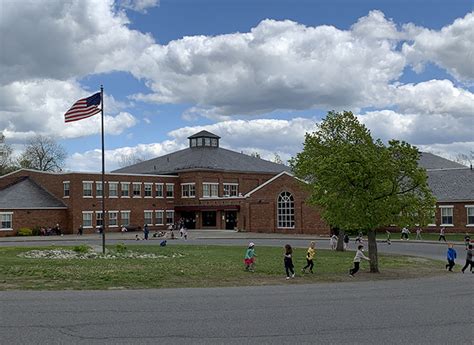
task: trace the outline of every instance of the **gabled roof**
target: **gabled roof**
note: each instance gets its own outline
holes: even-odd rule
[[[59,208],[66,209],[67,207],[62,201],[58,199],[43,188],[27,177],[23,177],[0,190],[0,209],[55,209]]]
[[[205,130],[201,131],[188,137],[188,139],[203,137],[215,138],[220,139],[220,137],[212,133]]]
[[[456,162],[452,161],[431,153],[423,152],[422,151],[418,164],[427,170],[435,169],[439,169],[466,168],[465,166]]]
[[[428,182],[429,186],[437,200],[438,201],[446,202],[463,201],[474,201],[474,171],[465,167],[460,169],[449,169],[429,170],[427,171],[428,177]]]
[[[113,173],[129,173],[152,174],[174,174],[180,172],[195,170],[214,170],[234,172],[278,173],[285,171],[290,171],[289,167],[285,165],[275,163],[265,160],[222,148],[194,147],[174,152],[170,154],[155,158],[113,171]]]
[[[286,175],[290,177],[294,178],[305,183],[307,183],[306,182],[298,178],[297,178],[291,173],[287,171],[284,171],[282,172],[263,183],[247,193],[244,197],[247,198],[251,196],[254,193],[272,183],[276,180],[282,176]]]

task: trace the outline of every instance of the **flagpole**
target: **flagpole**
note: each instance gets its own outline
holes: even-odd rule
[[[105,255],[105,235],[106,225],[105,200],[105,167],[104,144],[104,98],[103,85],[100,86],[101,94],[101,131],[102,153],[102,224],[102,251]]]

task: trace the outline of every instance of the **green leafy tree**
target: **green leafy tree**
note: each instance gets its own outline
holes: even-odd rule
[[[361,230],[368,233],[370,268],[370,272],[379,272],[377,249],[375,234],[376,229],[392,224],[403,225],[427,225],[435,205],[435,200],[427,184],[426,170],[418,166],[419,152],[417,148],[405,142],[393,140],[386,145],[380,140],[374,140],[369,130],[350,112],[345,111],[341,113],[331,111],[317,127],[315,132],[306,134],[303,151],[297,154],[290,162],[296,176],[305,180],[310,191],[309,203],[321,207],[323,219],[333,227],[343,230]],[[343,237],[343,231],[339,237]]]

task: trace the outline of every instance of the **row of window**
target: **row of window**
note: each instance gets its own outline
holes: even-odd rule
[[[174,198],[174,183],[164,183],[118,182],[108,182],[109,198],[121,197],[126,198],[133,197],[137,198],[142,197],[142,184],[143,186],[143,195],[146,199],[154,197],[159,198]],[[219,183],[203,182],[203,197],[219,197]],[[183,183],[181,186],[181,194],[182,198],[196,198],[196,190],[195,183]],[[223,197],[238,197],[238,183],[223,183]],[[83,181],[83,198],[93,198],[94,182],[90,181]],[[104,196],[102,182],[95,182],[95,196],[99,198]],[[64,197],[70,197],[70,181],[63,181]],[[120,193],[119,190],[119,183],[120,185]]]
[[[174,210],[144,210],[144,223],[150,226],[155,225],[168,225],[174,223]],[[130,215],[131,211],[107,211],[108,217],[108,227],[126,226],[130,225]],[[95,212],[95,226],[100,228],[104,224],[102,211],[82,211],[82,224],[83,228],[92,228],[94,224],[93,216]]]
[[[441,225],[450,225],[454,225],[454,223],[453,210],[454,206],[442,205],[444,206],[439,206],[439,207],[441,211]],[[466,205],[467,219],[467,225],[472,226],[470,225],[474,225],[474,205]]]

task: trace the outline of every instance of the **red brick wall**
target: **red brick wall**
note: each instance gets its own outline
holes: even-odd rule
[[[0,210],[0,212],[13,212],[12,219],[12,225],[13,231],[0,231],[0,237],[11,236],[15,236],[18,230],[24,227],[32,229],[37,226],[54,227],[58,223],[63,231],[65,233],[69,233],[69,226],[67,214],[67,210]]]

